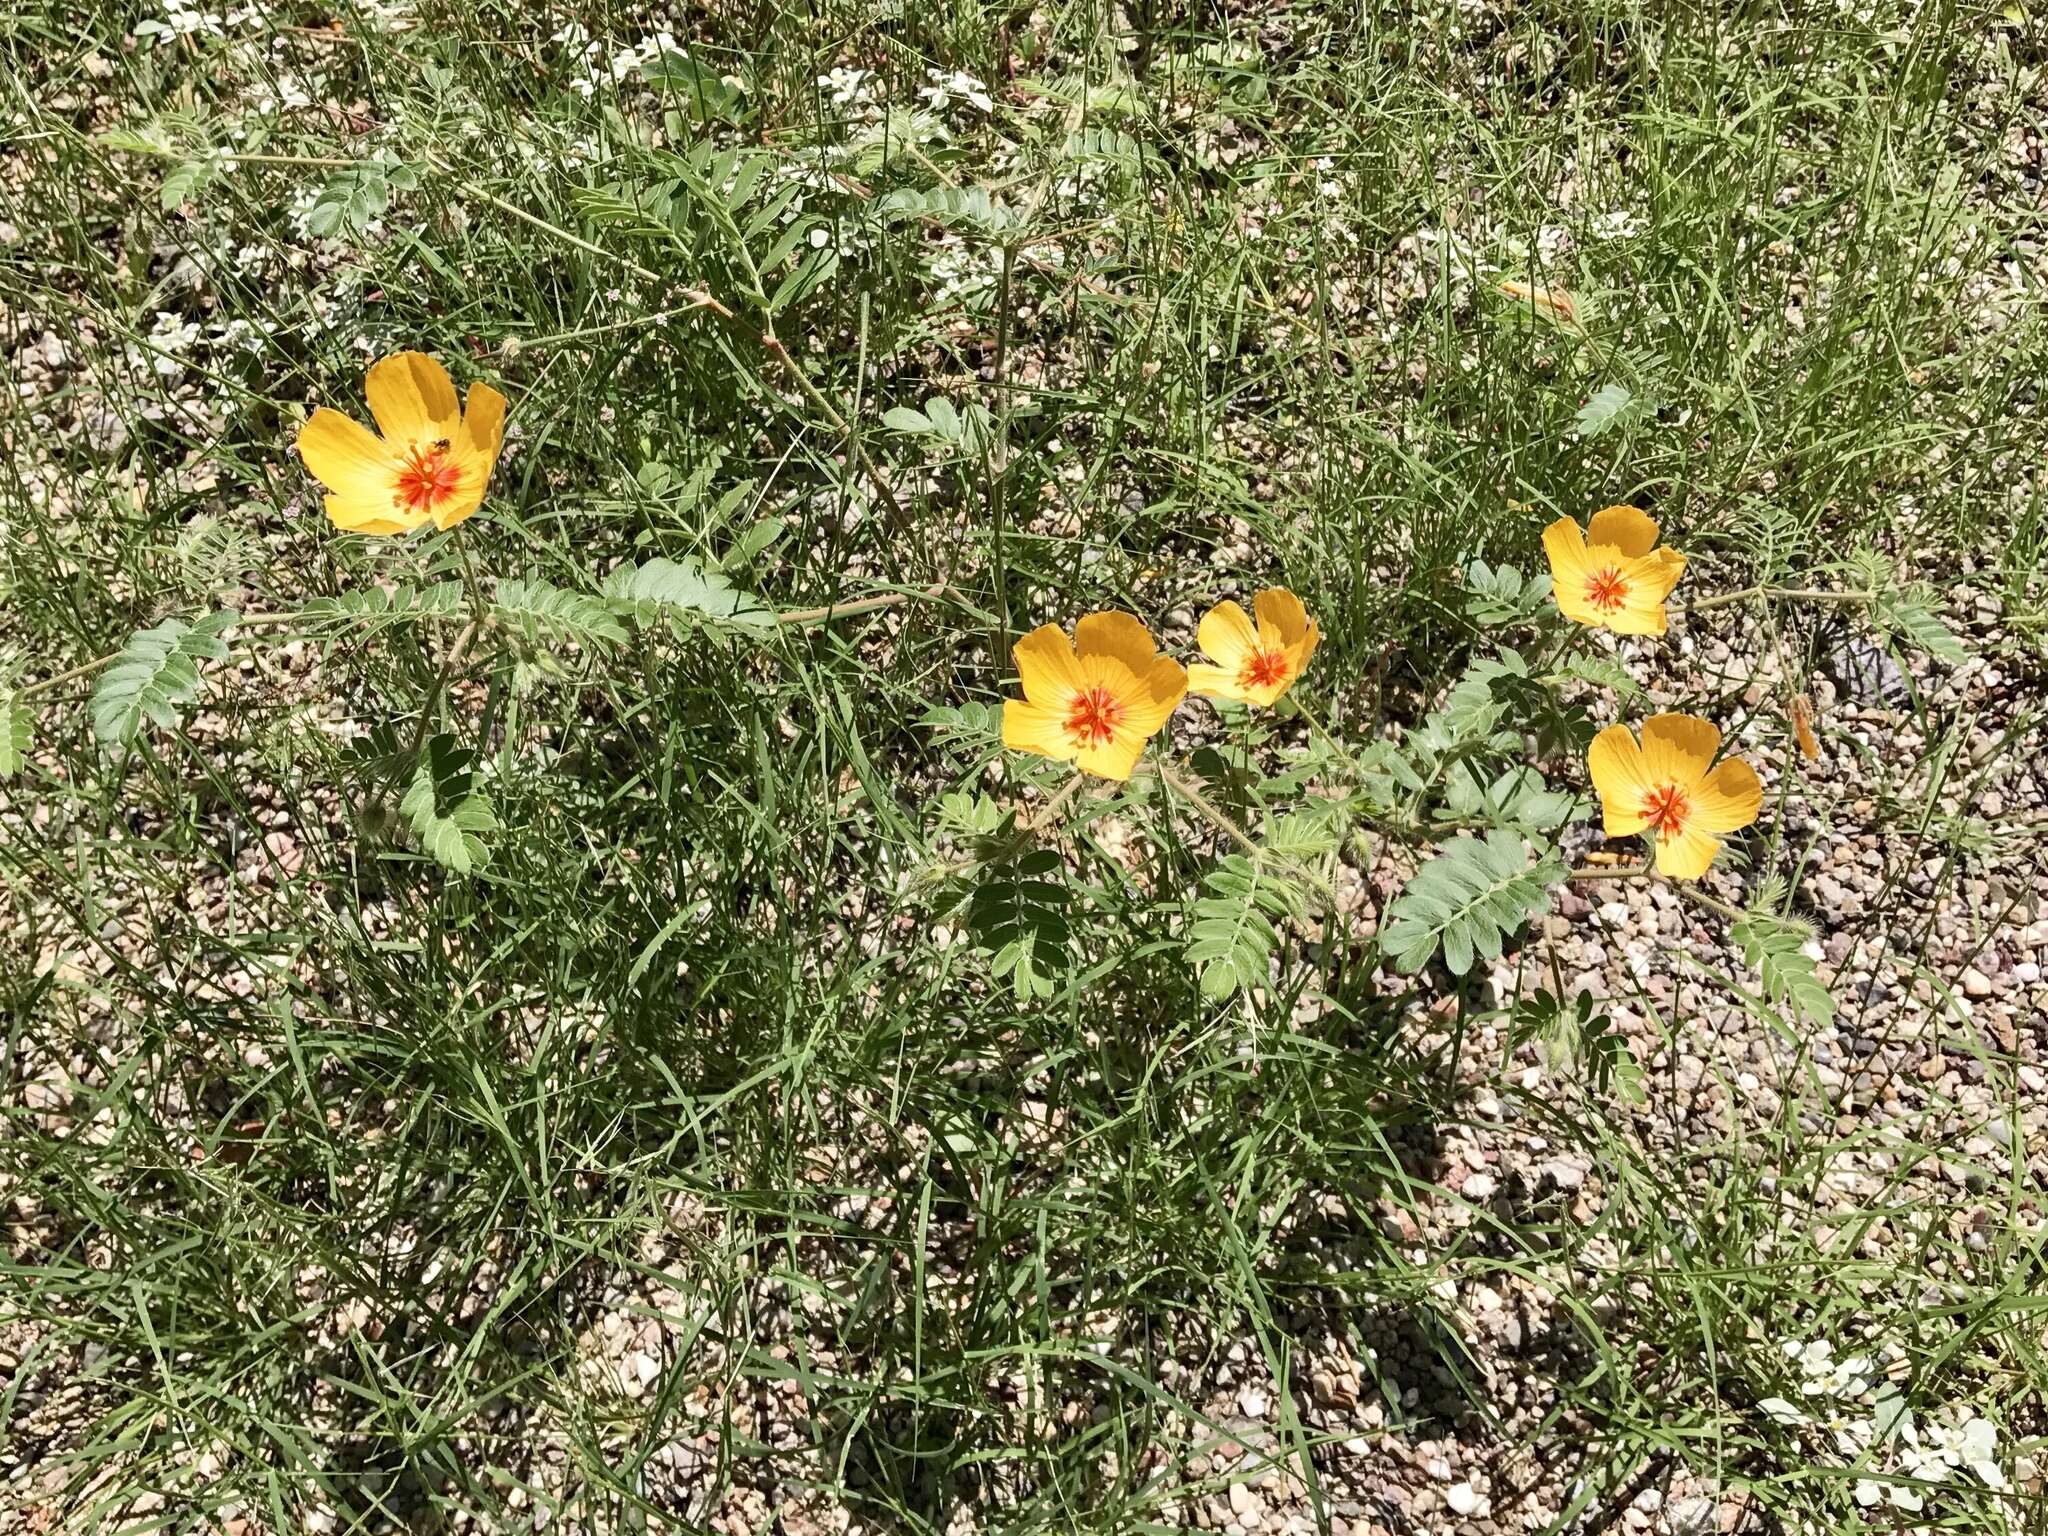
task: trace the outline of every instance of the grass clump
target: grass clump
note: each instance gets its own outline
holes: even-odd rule
[[[1935,6],[1745,16],[1536,8],[617,13],[351,6],[340,14],[30,5],[3,26],[14,128],[0,170],[7,406],[0,543],[0,1529],[2032,1529],[2042,1517],[2039,41],[2019,15]],[[361,417],[373,361],[413,350],[511,402],[487,494],[474,514],[404,536],[342,533],[296,455],[313,411]],[[1076,773],[1066,700],[1012,648],[1039,625],[1135,614],[1169,662],[1237,674],[1145,732],[1122,776]],[[1704,753],[1651,846],[1585,755],[1598,730],[1693,717],[1727,746]],[[1600,508],[1648,509],[1687,572],[1639,624],[1588,626],[1611,610],[1552,584],[1616,574],[1598,561]],[[1656,860],[1738,759],[1762,781],[1706,868],[1683,875]],[[1319,627],[1216,644],[1216,605],[1284,589]],[[1089,672],[1106,742],[1152,700]],[[1544,559],[1544,528],[1587,522],[1585,569]],[[1053,709],[1021,744],[1005,711]]]

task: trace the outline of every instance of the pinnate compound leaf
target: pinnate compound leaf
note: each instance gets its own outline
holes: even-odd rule
[[[0,692],[0,779],[11,778],[18,774],[26,763],[32,740],[33,716],[29,706],[5,692]]]
[[[1340,845],[1349,820],[1346,807],[1339,801],[1311,799],[1297,809],[1271,818],[1260,841],[1268,853],[1279,859],[1302,862],[1321,858],[1335,851]]]
[[[104,131],[94,136],[94,142],[108,149],[129,153],[157,155],[177,147],[159,123],[151,122],[138,127],[118,126]]]
[[[1820,1027],[1831,1022],[1836,1006],[1831,993],[1819,976],[1817,963],[1804,949],[1814,936],[1810,927],[1799,920],[1762,911],[1751,911],[1733,925],[1732,933],[1748,965],[1758,972],[1766,999],[1775,1007]]]
[[[1551,593],[1551,579],[1547,573],[1527,578],[1516,568],[1508,565],[1494,566],[1476,558],[1467,565],[1465,573],[1465,613],[1480,625],[1498,626],[1527,621],[1539,611]]]
[[[1447,969],[1460,977],[1470,970],[1476,958],[1498,959],[1505,938],[1547,907],[1549,890],[1564,880],[1566,872],[1554,849],[1545,849],[1532,864],[1522,840],[1510,832],[1495,828],[1481,837],[1461,836],[1450,841],[1420,870],[1388,908],[1388,922],[1380,936],[1381,947],[1401,972],[1418,972],[1441,947]]]
[[[1072,931],[1065,912],[1070,894],[1058,853],[1044,848],[1025,853],[1010,864],[984,869],[967,908],[966,924],[977,946],[988,956],[992,975],[1009,980],[1018,1002],[1051,997],[1057,989],[1055,978],[1067,968]]]
[[[1255,862],[1243,854],[1225,856],[1203,880],[1204,894],[1195,901],[1184,952],[1187,962],[1198,969],[1203,994],[1218,1001],[1246,988],[1265,985],[1269,981],[1270,957],[1280,942],[1275,920],[1300,915],[1302,898],[1294,885],[1279,871]]]
[[[1638,398],[1627,387],[1611,381],[1595,392],[1575,414],[1575,432],[1584,439],[1596,437],[1633,417],[1639,410]]]
[[[626,639],[626,631],[606,602],[536,579],[500,579],[491,605],[493,617],[532,646],[573,644],[595,650]]]
[[[136,634],[100,677],[92,695],[90,709],[95,735],[103,742],[125,745],[133,741],[146,721],[166,730],[176,725],[178,707],[197,694],[200,661],[224,657],[227,649],[219,634],[239,620],[239,613],[230,609],[206,614],[189,621],[173,619]]]
[[[1582,655],[1567,658],[1558,665],[1556,671],[1548,675],[1547,681],[1571,679],[1606,687],[1624,702],[1639,696],[1644,691],[1634,680],[1624,664],[1610,657]]]
[[[453,737],[444,733],[434,737],[421,755],[400,808],[431,858],[453,873],[465,876],[484,865],[490,852],[482,837],[498,827],[489,797],[474,787],[471,753],[457,746]]]
[[[1879,626],[1894,639],[1921,651],[1940,661],[1955,665],[1967,659],[1968,651],[1938,615],[1932,597],[1925,588],[1917,585],[1903,591],[1883,593],[1873,605],[1872,615]]]
[[[1445,778],[1445,809],[1456,819],[1486,823],[1494,826],[1543,831],[1554,830],[1572,814],[1576,801],[1571,793],[1551,789],[1539,771],[1528,765],[1511,768],[1489,782],[1469,761],[1456,763]]]
[[[606,599],[644,624],[663,609],[690,612],[734,623],[761,626],[773,623],[773,615],[754,597],[734,587],[724,574],[704,568],[692,560],[656,557],[636,566],[623,565],[612,570],[603,585]]]
[[[312,599],[301,609],[309,627],[334,630],[359,638],[391,626],[460,615],[466,612],[466,593],[462,582],[446,581],[419,588],[403,584],[390,587],[372,586]]]
[[[217,164],[211,157],[177,162],[167,170],[160,188],[159,202],[163,212],[174,212],[197,196],[211,179]]]

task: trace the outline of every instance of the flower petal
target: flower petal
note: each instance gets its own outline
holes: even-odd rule
[[[1245,697],[1248,702],[1260,708],[1270,708],[1288,691],[1295,679],[1293,671],[1286,671],[1275,682],[1245,688]]]
[[[1118,728],[1108,741],[1098,746],[1086,747],[1075,753],[1073,760],[1077,768],[1100,777],[1121,782],[1128,779],[1150,737],[1124,726]]]
[[[1046,624],[1034,630],[1017,642],[1012,652],[1026,698],[1036,705],[1061,711],[1086,684],[1071,644],[1058,625]]]
[[[492,386],[479,382],[470,386],[462,418],[462,435],[469,439],[470,448],[483,462],[484,479],[488,479],[502,446],[504,425],[507,406],[506,398]]]
[[[1626,557],[1639,558],[1649,554],[1657,540],[1658,524],[1641,510],[1631,506],[1619,505],[1605,508],[1593,515],[1586,531],[1586,541],[1590,544],[1604,544],[1616,546]]]
[[[325,507],[331,522],[344,531],[368,535],[394,535],[411,533],[427,520],[424,514],[413,516],[394,506],[390,497],[364,498],[335,494],[325,497]]]
[[[376,435],[343,413],[324,407],[315,410],[297,435],[296,446],[309,472],[330,490],[355,501],[381,497],[388,505],[395,492],[396,468],[393,455]]]
[[[479,509],[483,501],[489,474],[489,464],[472,451],[450,453],[448,462],[460,473],[447,501],[433,510],[432,517],[436,527],[444,531],[464,521]]]
[[[1592,626],[1605,626],[1608,617],[1586,599],[1586,587],[1593,570],[1581,530],[1573,519],[1564,516],[1545,528],[1543,542],[1552,577],[1553,595],[1560,611],[1568,620]]]
[[[1738,758],[1728,758],[1720,763],[1693,792],[1694,823],[1705,832],[1724,834],[1749,826],[1758,818],[1763,791],[1758,777],[1749,764]]]
[[[1134,676],[1143,676],[1157,653],[1157,646],[1144,624],[1131,614],[1115,611],[1102,611],[1085,615],[1076,626],[1073,648],[1083,662],[1096,658],[1120,660]]]
[[[1688,714],[1670,713],[1650,717],[1642,726],[1642,746],[1646,778],[1654,785],[1672,784],[1689,792],[1704,778],[1721,744],[1721,731],[1708,720]]]
[[[1132,677],[1130,692],[1124,696],[1125,707],[1124,728],[1137,731],[1149,738],[1163,727],[1188,692],[1188,674],[1177,661],[1165,656],[1156,656],[1149,667]]]
[[[445,368],[435,359],[419,352],[403,352],[382,360],[370,369],[365,385],[367,400],[383,435],[401,448],[416,442],[453,441],[461,426],[461,412],[454,386]]]
[[[1555,582],[1562,584],[1566,577],[1582,573],[1588,569],[1585,537],[1575,520],[1567,516],[1559,518],[1544,529],[1542,540]]]
[[[1672,878],[1697,879],[1704,876],[1721,846],[1721,841],[1695,824],[1686,827],[1680,836],[1659,836],[1656,843],[1656,867],[1659,873]]]
[[[1295,594],[1285,588],[1269,588],[1260,592],[1254,601],[1260,642],[1264,646],[1290,649],[1305,636],[1310,626],[1305,607]]]
[[[1627,725],[1616,724],[1601,731],[1589,746],[1587,758],[1589,772],[1602,804],[1604,833],[1609,837],[1636,835],[1649,824],[1640,809],[1653,786],[1646,770],[1643,752]]]
[[[1663,591],[1667,596],[1683,575],[1688,563],[1687,556],[1674,549],[1666,547],[1654,551],[1642,558],[1646,564],[1655,565],[1661,564],[1664,569],[1654,580],[1661,583]]]
[[[1186,670],[1188,692],[1201,696],[1244,703],[1249,701],[1247,695],[1237,684],[1238,670],[1191,662]]]
[[[1205,614],[1198,627],[1197,640],[1201,649],[1220,669],[1234,677],[1240,672],[1245,660],[1257,646],[1257,636],[1251,621],[1239,603],[1226,600],[1215,605]]]
[[[1631,588],[1627,599],[1620,608],[1598,620],[1616,634],[1659,636],[1667,634],[1668,622],[1665,605],[1661,599],[1644,599],[1636,589]]]
[[[1293,670],[1293,675],[1297,678],[1305,672],[1308,663],[1320,643],[1320,628],[1312,619],[1307,626],[1306,631],[1297,644],[1291,648],[1290,660]]]
[[[1069,761],[1074,755],[1073,742],[1063,728],[1063,717],[1058,711],[1018,700],[1005,700],[1001,737],[1006,748]]]
[[[1622,609],[1613,615],[1610,626],[1618,633],[1662,635],[1667,629],[1665,602],[1686,567],[1685,557],[1673,550],[1659,549],[1646,556],[1628,560],[1623,572],[1627,595]]]

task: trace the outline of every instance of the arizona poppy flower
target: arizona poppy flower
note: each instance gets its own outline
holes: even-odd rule
[[[1722,836],[1752,824],[1759,814],[1762,792],[1756,773],[1741,759],[1727,758],[1713,765],[1721,744],[1721,731],[1708,720],[1685,714],[1661,714],[1644,721],[1640,746],[1627,725],[1610,726],[1596,736],[1588,751],[1588,768],[1602,804],[1604,832],[1610,837],[1654,833],[1657,871],[1668,876],[1692,880],[1704,875],[1719,850]]]
[[[1235,601],[1218,602],[1203,618],[1198,629],[1198,642],[1215,665],[1197,663],[1188,668],[1188,686],[1196,694],[1262,706],[1272,706],[1302,674],[1321,637],[1318,626],[1308,618],[1303,604],[1290,590],[1274,588],[1260,592],[1255,600],[1256,625]]]
[[[1509,298],[1519,303],[1527,303],[1536,312],[1552,320],[1567,326],[1576,325],[1576,300],[1568,291],[1558,288],[1538,286],[1515,280],[1502,280],[1498,285],[1500,291]]]
[[[1006,747],[1073,762],[1080,770],[1108,779],[1126,781],[1147,741],[1162,728],[1187,691],[1187,675],[1179,663],[1157,653],[1155,642],[1143,623],[1130,614],[1112,611],[1088,614],[1077,623],[1071,644],[1059,625],[1041,625],[1012,648],[1025,699],[1005,701],[1002,738]]]
[[[1790,712],[1790,721],[1798,747],[1803,757],[1810,761],[1817,760],[1822,753],[1814,728],[1814,709],[1810,696],[1800,692],[1792,701]]]
[[[369,370],[364,391],[381,436],[338,411],[319,407],[299,432],[296,446],[309,471],[327,488],[326,509],[331,520],[344,530],[369,534],[406,534],[429,522],[446,531],[478,510],[502,444],[506,398],[486,383],[472,384],[465,409],[445,368],[437,360],[413,351],[382,359]]]
[[[1664,602],[1686,568],[1686,557],[1671,548],[1655,549],[1659,525],[1645,513],[1630,506],[1612,506],[1595,513],[1583,535],[1574,518],[1562,517],[1545,529],[1543,539],[1552,574],[1554,595],[1562,614],[1576,622],[1625,634],[1663,635],[1667,626]]]

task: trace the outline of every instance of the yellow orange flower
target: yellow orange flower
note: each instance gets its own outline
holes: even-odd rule
[[[1820,744],[1814,730],[1814,708],[1809,694],[1801,693],[1793,698],[1790,713],[1791,724],[1801,755],[1809,761],[1817,760],[1821,754]]]
[[[1216,604],[1203,618],[1198,629],[1198,642],[1215,665],[1195,664],[1188,669],[1188,687],[1197,694],[1262,706],[1275,704],[1302,674],[1321,637],[1318,626],[1308,618],[1303,604],[1290,590],[1274,588],[1260,592],[1255,600],[1256,625],[1234,600]]]
[[[1741,759],[1729,758],[1713,765],[1721,743],[1720,729],[1705,719],[1684,713],[1652,716],[1643,724],[1640,745],[1626,725],[1614,725],[1598,733],[1588,751],[1588,768],[1602,804],[1604,831],[1609,837],[1654,833],[1657,871],[1676,878],[1693,879],[1703,876],[1720,848],[1722,837],[1753,823],[1759,814],[1762,790],[1755,772]]]
[[[368,371],[365,393],[381,437],[335,409],[317,408],[298,435],[296,447],[310,472],[327,488],[326,511],[338,528],[369,534],[409,533],[430,521],[446,531],[478,510],[501,447],[506,404],[504,396],[485,383],[472,384],[465,407],[459,404],[453,382],[439,361],[418,352],[405,352],[381,360]]]
[[[1537,312],[1567,326],[1576,324],[1576,300],[1569,292],[1558,288],[1538,286],[1514,280],[1503,280],[1498,285],[1501,292],[1511,299],[1529,305]]]
[[[1612,506],[1595,513],[1583,535],[1574,519],[1565,516],[1547,527],[1542,537],[1552,574],[1554,596],[1563,615],[1577,622],[1626,634],[1663,635],[1667,628],[1664,602],[1684,572],[1686,557],[1671,548],[1655,548],[1658,524],[1633,506]]]
[[[1087,773],[1118,781],[1127,780],[1147,741],[1162,728],[1187,691],[1187,674],[1177,662],[1158,654],[1154,640],[1142,622],[1125,612],[1096,612],[1079,620],[1071,643],[1058,625],[1044,625],[1025,636],[1012,650],[1026,698],[1005,702],[1002,736],[1006,747],[1068,761]]]

